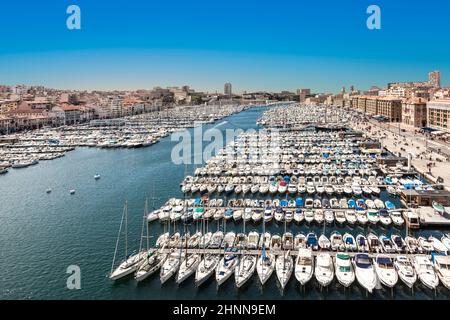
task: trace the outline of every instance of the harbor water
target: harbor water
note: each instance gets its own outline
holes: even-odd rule
[[[178,286],[172,278],[162,286],[157,273],[138,285],[131,277],[115,282],[108,279],[124,202],[128,202],[128,216],[129,252],[139,249],[145,198],[148,198],[149,209],[159,208],[171,197],[183,198],[179,185],[186,174],[192,174],[196,167],[173,164],[171,158],[172,149],[176,143],[168,137],[148,148],[107,150],[94,148],[79,148],[56,160],[44,162],[25,169],[15,169],[0,177],[0,271],[0,299],[450,299],[450,292],[440,285],[436,293],[417,283],[414,292],[399,282],[393,292],[386,289],[375,290],[373,295],[367,296],[364,290],[355,283],[351,288],[344,290],[335,279],[328,289],[322,290],[314,280],[303,291],[293,276],[282,294],[275,275],[262,288],[256,275],[239,291],[231,278],[218,289],[213,277],[200,287],[196,288],[192,277]],[[266,108],[254,108],[205,126],[205,128],[215,127],[220,130],[257,128],[256,122]],[[380,226],[373,229],[366,227],[341,227],[333,225],[326,228],[325,233],[329,235],[334,230],[353,234],[374,232],[389,235],[393,232],[404,235],[406,231],[391,227],[384,229]],[[70,274],[66,273],[69,266],[79,266],[81,271],[81,290],[68,290],[66,283]],[[307,233],[310,229],[320,235],[324,231],[322,226],[290,223],[286,231]],[[150,242],[154,243],[163,230],[163,225],[156,221],[149,225]],[[284,232],[285,226],[274,221],[266,225],[266,231],[280,234]],[[226,229],[241,232],[243,226],[242,222],[227,222]],[[247,223],[245,232],[262,231],[262,224]],[[441,234],[442,230],[423,230],[414,232],[414,236]],[[215,231],[218,223],[210,222],[209,231]],[[96,173],[102,176],[98,181],[93,178]],[[72,196],[68,191],[73,189],[77,191]],[[51,187],[52,193],[45,193]],[[382,199],[388,196],[382,193]]]

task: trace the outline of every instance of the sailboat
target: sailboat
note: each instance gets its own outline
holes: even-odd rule
[[[257,257],[253,255],[243,255],[243,256],[240,260],[240,262],[235,271],[235,279],[236,287],[239,288],[241,287],[250,279],[254,272],[256,267]]]
[[[291,276],[293,269],[293,260],[291,254],[290,256],[290,251],[288,251],[283,255],[279,255],[276,260],[276,273],[282,289],[284,290],[285,287]]]
[[[273,272],[275,267],[275,258],[273,254],[267,254],[265,244],[263,244],[262,250],[262,254],[258,260],[257,263],[257,271],[261,284],[264,285],[268,279],[269,279]]]
[[[133,254],[128,255],[128,216],[127,203],[126,201],[124,208],[120,226],[119,231],[118,237],[116,242],[116,246],[110,274],[109,278],[112,280],[117,280],[133,273],[137,270],[142,259],[147,254],[144,252],[140,252]],[[125,260],[116,268],[114,268],[117,253],[119,244],[120,236],[122,232],[122,228],[123,224],[125,229]]]
[[[207,280],[215,271],[220,259],[220,256],[215,254],[206,254],[199,264],[197,270],[196,268],[195,281],[196,286],[199,286]]]

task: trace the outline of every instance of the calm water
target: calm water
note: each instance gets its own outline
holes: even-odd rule
[[[238,291],[232,278],[218,289],[213,277],[199,289],[194,287],[193,277],[178,286],[172,278],[162,287],[157,273],[138,286],[131,278],[113,283],[107,277],[109,272],[124,202],[128,200],[129,224],[129,248],[138,249],[145,197],[154,197],[154,207],[158,207],[171,197],[183,197],[178,187],[185,174],[185,167],[172,164],[170,154],[175,143],[166,138],[150,148],[131,150],[101,150],[84,148],[68,153],[65,157],[22,170],[12,170],[0,178],[0,271],[0,299],[237,299],[327,299],[366,298],[364,293],[357,284],[346,292],[335,282],[323,293],[312,280],[305,292],[301,292],[293,276],[282,297],[274,275],[262,289],[256,277]],[[402,285],[397,285],[393,297],[389,290],[378,290],[370,299],[394,298],[399,299],[448,299],[450,295],[446,289],[440,287],[437,294],[417,285],[414,293]],[[238,128],[254,128],[256,121],[264,109],[260,108],[247,111],[220,121],[217,129]],[[67,275],[66,270],[69,265],[78,265],[81,269],[81,290],[67,290],[66,285]],[[360,232],[368,233],[368,229],[334,227],[326,229],[327,234],[336,229],[343,233],[349,231],[355,235]],[[150,233],[156,236],[162,232],[162,227],[158,221],[150,224]],[[272,222],[266,229],[280,234],[284,232],[284,226]],[[226,229],[242,230],[242,223],[228,222]],[[287,227],[291,232],[307,231],[308,227],[291,225]],[[377,233],[403,233],[403,230],[378,228]],[[262,230],[262,226],[248,223],[246,231]],[[98,182],[92,178],[97,172],[103,177]],[[313,230],[319,234],[324,228],[312,226]],[[69,195],[69,189],[76,189],[76,195]],[[192,173],[195,167],[187,167],[187,173]],[[46,188],[51,188],[54,192],[46,194]],[[425,234],[442,232],[426,230]],[[209,229],[215,229],[215,224],[211,224]]]

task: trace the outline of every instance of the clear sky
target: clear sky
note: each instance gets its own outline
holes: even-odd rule
[[[426,80],[428,71],[441,69],[443,85],[450,85],[450,26],[449,22],[450,0],[413,1],[409,0],[270,0],[209,0],[205,1],[157,0],[15,0],[2,2],[0,13],[0,84],[40,84],[56,88],[91,89],[133,89],[188,84],[197,90],[222,91],[224,82],[232,82],[235,91],[248,90],[265,90],[272,91],[310,87],[316,91],[337,91],[344,85],[363,89],[374,85],[385,86],[387,82]],[[372,4],[380,5],[382,15],[382,29],[373,31],[366,28],[366,8]],[[82,30],[71,31],[66,28],[66,9],[72,3],[81,7]]]

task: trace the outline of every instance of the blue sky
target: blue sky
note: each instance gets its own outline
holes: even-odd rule
[[[40,84],[57,88],[92,89],[131,89],[188,84],[199,90],[222,91],[224,82],[232,82],[235,90],[267,90],[272,91],[310,87],[316,91],[337,91],[344,85],[365,88],[375,85],[385,86],[387,82],[426,80],[428,71],[441,69],[444,85],[450,85],[450,28],[448,22],[449,0],[410,1],[406,0],[313,0],[281,0],[173,1],[135,0],[47,0],[33,1],[15,0],[2,3],[0,14],[0,83],[9,84],[21,83]],[[73,3],[79,5],[82,13],[82,30],[70,31],[66,28],[66,8]],[[373,31],[366,28],[366,9],[371,4],[380,5],[382,15],[382,29]]]

